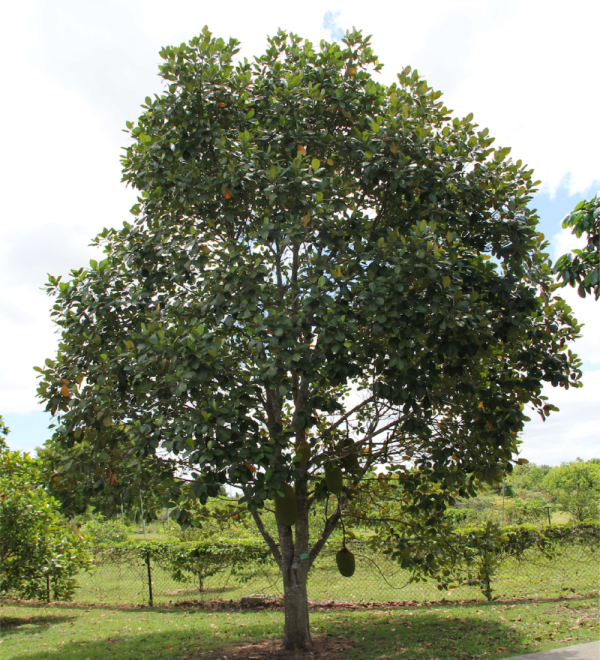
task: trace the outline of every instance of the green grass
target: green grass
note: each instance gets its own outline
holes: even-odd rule
[[[478,587],[460,587],[450,593],[440,592],[434,581],[405,585],[411,575],[382,556],[364,555],[357,552],[357,569],[353,578],[342,578],[338,573],[333,556],[321,556],[309,577],[309,596],[312,600],[379,601],[413,600],[422,602],[446,599],[454,601],[483,598]],[[573,547],[565,554],[550,561],[537,553],[530,553],[524,562],[509,560],[503,565],[492,585],[496,596],[504,598],[524,596],[541,597],[556,597],[570,592],[591,593],[598,589],[598,554],[583,548]],[[275,565],[246,567],[243,575],[233,574],[227,569],[207,579],[201,592],[196,578],[187,583],[175,582],[167,571],[153,564],[152,573],[154,604],[164,604],[185,600],[239,599],[253,593],[260,593],[277,598],[282,592],[281,578]],[[92,574],[84,574],[79,577],[80,588],[75,595],[75,600],[81,602],[113,604],[141,604],[148,603],[147,567],[140,559],[133,563],[103,564]],[[246,582],[242,579],[244,575],[252,578]]]
[[[350,642],[337,658],[404,658],[414,660],[454,660],[482,657],[491,660],[592,641],[600,638],[598,599],[573,597],[551,601],[476,603],[377,609],[320,609],[311,613],[311,624],[314,637],[327,637]],[[211,611],[194,608],[128,608],[17,605],[6,602],[0,609],[2,624],[0,654],[3,660],[99,660],[109,657],[115,660],[144,659],[179,660],[208,657],[221,658],[231,645],[280,638],[284,614],[278,610],[254,611]]]

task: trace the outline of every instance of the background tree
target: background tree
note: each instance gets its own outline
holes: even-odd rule
[[[588,201],[583,201],[579,203],[571,214],[567,216],[563,222],[563,228],[572,227],[572,233],[579,238],[585,235],[587,239],[587,245],[582,249],[576,249],[571,253],[561,256],[558,260],[554,268],[562,280],[562,286],[569,284],[573,287],[577,287],[579,295],[583,297],[594,292],[596,301],[600,296],[600,198],[596,197]]]
[[[537,465],[534,463],[527,463],[516,466],[512,473],[507,480],[516,496],[534,495],[535,493],[544,494],[544,480],[546,476],[552,468],[547,465]]]
[[[598,520],[600,500],[600,463],[597,458],[586,462],[579,458],[577,461],[561,464],[561,466],[552,468],[544,480],[544,487],[556,500],[561,508],[572,515],[575,520],[582,521],[588,518]]]
[[[47,360],[39,393],[59,422],[53,441],[68,453],[85,444],[91,468],[115,445],[114,425],[126,425],[130,464],[111,466],[119,490],[119,470],[152,457],[172,471],[171,499],[185,515],[187,497],[206,502],[226,483],[236,487],[283,573],[286,648],[304,647],[310,640],[306,584],[309,569],[374,466],[384,465],[405,494],[411,529],[432,530],[455,497],[474,495],[478,481],[496,481],[510,468],[528,403],[544,417],[553,409],[541,394],[544,380],[561,386],[578,386],[579,361],[564,347],[579,331],[564,302],[553,297],[552,271],[528,203],[535,188],[531,171],[507,158],[509,149],[492,149],[492,139],[468,117],[454,118],[433,89],[408,66],[388,88],[373,77],[382,68],[364,36],[354,31],[340,45],[321,42],[320,49],[294,35],[277,33],[262,56],[234,64],[239,42],[214,39],[207,30],[186,44],[161,50],[166,93],[149,99],[137,123],[128,123],[132,139],[123,160],[124,180],[141,192],[132,224],[102,232],[96,243],[104,245],[106,259],[73,273],[68,283],[52,277],[47,290],[56,298],[53,315],[63,334],[56,360]],[[327,501],[327,514],[317,538],[309,536],[309,513],[320,498]],[[274,500],[278,524],[276,537],[265,528],[260,512]],[[382,536],[398,544],[408,526],[390,521]]]
[[[79,571],[91,568],[91,557],[88,552],[86,541],[81,535],[70,533],[60,519],[57,502],[42,487],[39,461],[25,453],[9,450],[4,439],[9,432],[0,415],[0,594],[11,593],[25,598],[50,599],[68,599],[76,589],[75,576]]]

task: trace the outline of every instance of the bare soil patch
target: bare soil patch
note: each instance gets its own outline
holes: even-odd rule
[[[284,650],[279,639],[262,643],[232,646],[219,652],[217,658],[227,658],[227,660],[307,660],[318,659],[341,660],[345,657],[344,652],[353,648],[354,644],[352,640],[340,636],[336,638],[317,637],[313,636],[313,642],[310,648],[306,650],[293,652]]]

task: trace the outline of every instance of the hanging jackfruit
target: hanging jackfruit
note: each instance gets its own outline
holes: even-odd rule
[[[348,472],[353,473],[357,471],[360,467],[358,460],[358,452],[353,449],[353,443],[349,443],[346,447],[347,454],[341,459],[341,466]]]
[[[338,464],[328,463],[325,466],[325,479],[328,491],[338,496],[341,492],[343,484],[343,479],[341,467]]]
[[[305,465],[309,462],[311,454],[311,448],[309,442],[304,440],[298,445],[297,453],[300,457],[300,464]]]
[[[275,503],[276,516],[279,523],[284,526],[294,526],[297,520],[297,505],[295,493],[293,487],[287,484],[284,484],[281,490],[285,493],[285,497],[276,496]]]
[[[345,547],[344,547],[336,553],[336,561],[338,569],[341,575],[345,577],[351,577],[355,571],[355,557],[353,553]]]

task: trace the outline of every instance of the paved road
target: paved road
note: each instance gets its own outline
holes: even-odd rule
[[[505,660],[600,660],[600,641],[577,645],[569,647],[523,656],[513,657]]]

